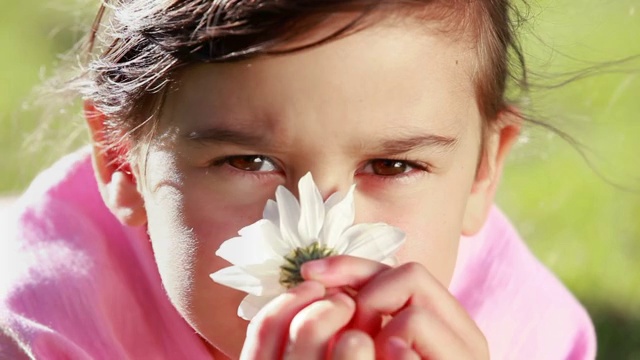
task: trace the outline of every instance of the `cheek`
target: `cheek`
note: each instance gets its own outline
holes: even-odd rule
[[[237,235],[239,229],[256,221],[262,216],[262,210],[268,196],[261,194],[247,194],[243,196],[199,176],[187,176],[180,184],[165,182],[146,197],[149,231],[158,267],[164,286],[171,301],[187,322],[206,338],[215,343],[214,339],[227,338],[229,334],[238,333],[234,338],[242,339],[246,324],[236,316],[236,309],[245,294],[216,284],[208,275],[230,264],[214,254],[222,242]]]
[[[357,206],[358,222],[372,222],[383,221],[400,228],[406,233],[407,239],[397,255],[401,263],[410,262],[418,262],[424,266],[446,287],[449,283],[455,266],[465,210],[473,178],[473,171],[467,167],[461,167],[452,170],[444,176],[435,176],[409,191],[403,192],[394,192],[394,197],[361,194],[357,200]]]
[[[383,205],[376,203],[363,204],[362,208],[376,209],[372,211],[360,211],[365,216],[385,222],[402,229],[406,234],[407,238],[397,256],[400,263],[417,262],[425,266],[445,287],[449,283],[455,264],[461,228],[461,218],[459,208],[455,206],[437,206],[433,198],[424,196],[421,200],[411,200],[400,203],[391,204],[387,203]],[[383,213],[377,209],[384,209]]]

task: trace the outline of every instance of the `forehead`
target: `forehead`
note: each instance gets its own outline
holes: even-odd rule
[[[388,130],[400,125],[406,128],[425,127],[435,130],[461,126],[465,120],[474,117],[477,108],[472,77],[475,53],[470,45],[457,37],[427,30],[416,22],[376,24],[350,35],[314,48],[285,55],[269,56],[228,64],[211,64],[192,66],[184,71],[176,88],[168,95],[162,122],[188,130],[198,130],[219,122],[243,128],[259,126],[286,137],[288,131],[294,131],[293,123],[308,122],[321,129],[334,126],[344,132]],[[331,31],[330,27],[319,31]]]

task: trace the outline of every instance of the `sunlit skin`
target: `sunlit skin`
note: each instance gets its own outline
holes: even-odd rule
[[[356,184],[356,222],[385,222],[403,229],[408,238],[398,256],[401,263],[414,262],[445,289],[453,274],[460,234],[473,234],[492,199],[494,182],[510,140],[499,128],[486,143],[489,147],[485,161],[489,171],[477,173],[481,144],[481,118],[472,79],[475,50],[464,41],[425,31],[416,24],[379,24],[316,48],[283,56],[259,58],[231,64],[196,65],[187,69],[168,93],[162,109],[155,140],[150,144],[145,173],[139,163],[132,164],[138,185],[121,176],[114,176],[96,160],[99,176],[103,181],[103,191],[117,193],[108,204],[124,223],[137,224],[147,222],[156,260],[167,295],[184,318],[211,344],[213,353],[220,351],[235,359],[243,347],[247,323],[235,314],[244,294],[212,282],[208,274],[230,265],[213,254],[224,240],[236,235],[239,229],[260,219],[266,200],[273,197],[276,186],[284,185],[296,194],[298,179],[310,171],[325,198],[336,191],[346,191],[352,183]],[[335,269],[361,269],[365,281],[384,269],[368,263],[346,261]],[[398,286],[415,286],[398,275]],[[463,326],[477,332],[471,321]]]

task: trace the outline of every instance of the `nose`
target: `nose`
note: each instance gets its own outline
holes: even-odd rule
[[[291,176],[290,179],[291,183],[287,184],[287,188],[299,198],[298,184],[301,178],[308,173],[311,173],[312,178],[320,193],[324,202],[333,194],[337,192],[345,194],[353,183],[353,174],[346,172],[323,170],[319,169],[315,170],[307,169],[309,170],[297,172],[295,176]]]

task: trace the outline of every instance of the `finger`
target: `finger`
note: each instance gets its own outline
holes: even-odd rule
[[[378,262],[366,259],[343,255],[307,262],[301,268],[301,275],[306,279],[312,279],[321,283],[331,291],[338,288],[343,290],[355,298],[357,298],[357,293],[354,289],[358,289],[379,273],[392,269],[389,266]],[[378,332],[382,323],[382,316],[376,317],[367,313],[366,320],[357,322],[353,328],[363,331],[373,336]]]
[[[419,358],[440,359],[460,359],[473,357],[467,344],[445,323],[425,309],[415,306],[411,306],[397,314],[379,333],[374,340],[376,349],[386,355],[393,351],[413,359],[413,353]],[[411,348],[411,352],[406,350]]]
[[[420,360],[421,358],[418,353],[413,350],[410,345],[405,342],[402,338],[393,336],[386,340],[386,344],[384,350],[384,359],[403,360]]]
[[[416,263],[408,263],[395,268],[369,260],[347,256],[336,256],[306,263],[302,267],[303,277],[320,282],[327,287],[349,286],[360,290],[356,296],[356,314],[351,327],[373,334],[379,329],[381,321],[381,315],[392,315],[410,305],[417,305],[425,307],[444,320],[448,321],[455,332],[475,343],[482,344],[485,340],[477,326],[446,288],[426,270],[423,266]]]
[[[443,285],[428,272],[423,266],[416,263],[408,263],[396,268],[390,269],[373,278],[360,289],[356,298],[357,310],[353,323],[354,328],[367,328],[375,325],[379,320],[380,315],[393,315],[408,306],[414,305],[427,309],[441,320],[449,323],[453,331],[463,338],[476,338],[481,337],[481,332],[465,311]]]
[[[264,307],[252,320],[249,324],[245,341],[240,357],[242,359],[263,359],[267,360],[280,358],[282,354],[284,345],[288,336],[289,326],[292,320],[297,313],[306,306],[314,301],[322,298],[325,293],[325,288],[317,282],[313,281],[306,281],[276,298]]]
[[[341,334],[334,346],[331,359],[336,360],[371,360],[375,359],[375,351],[373,339],[363,332],[356,330],[349,330]]]
[[[289,342],[287,354],[285,355],[287,359],[303,359],[318,360],[325,359],[330,341],[338,332],[350,322],[355,311],[355,302],[347,295],[343,293],[336,293],[324,299],[314,302],[303,309],[293,318],[289,333]]]
[[[348,286],[357,289],[378,273],[390,269],[390,266],[371,260],[345,255],[333,256],[318,260],[310,261],[303,264],[301,268],[301,273],[304,279],[318,281],[328,288]]]

